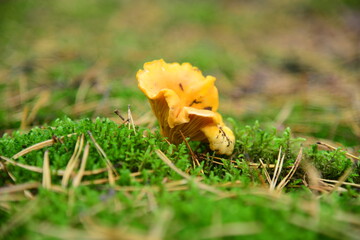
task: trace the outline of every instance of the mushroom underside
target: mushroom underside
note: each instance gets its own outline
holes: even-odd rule
[[[207,138],[201,129],[207,126],[213,125],[216,126],[212,112],[208,110],[209,114],[208,116],[193,114],[194,113],[187,114],[186,122],[170,127],[168,123],[169,112],[169,108],[165,99],[157,99],[155,100],[150,100],[151,106],[153,111],[160,122],[160,126],[162,135],[168,138],[168,141],[174,144],[180,144],[183,140],[181,133],[186,137],[190,137],[190,140],[208,142]]]

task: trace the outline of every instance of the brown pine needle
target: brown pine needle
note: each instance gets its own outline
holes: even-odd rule
[[[277,186],[276,189],[280,191],[284,188],[293,176],[299,166],[302,159],[302,152],[303,152],[302,148],[301,148],[297,157],[292,167],[288,173]]]
[[[29,199],[35,199],[35,197],[33,193],[32,193],[28,190],[24,190],[24,195]]]
[[[148,210],[152,212],[154,212],[158,207],[158,203],[157,205],[156,199],[153,193],[154,192],[147,189],[145,190],[147,198],[147,202]]]
[[[51,175],[49,159],[49,153],[47,149],[44,154],[43,167],[43,171],[42,186],[46,189],[50,189],[51,187]]]
[[[341,182],[340,186],[341,185],[346,185],[355,187],[360,188],[360,184],[353,183],[349,182]],[[319,180],[323,181],[324,182],[331,183],[335,184],[340,182],[337,180],[324,179],[320,178]]]
[[[167,157],[161,150],[157,149],[155,151],[156,153],[162,161],[166,164],[173,170],[177,173],[184,178],[191,181],[192,177],[179,169],[172,163],[170,159],[167,158]]]
[[[56,139],[53,138],[39,143],[33,145],[15,154],[12,158],[13,159],[18,159],[18,158],[27,154],[33,151],[39,150],[46,147],[50,146],[57,142],[58,140],[62,140],[64,137],[65,136],[63,136]],[[71,137],[73,135],[78,134],[76,133],[71,133],[73,134],[69,134],[65,137]]]
[[[38,182],[28,182],[30,183],[25,183],[8,186],[2,187],[0,189],[0,195],[4,194],[8,194],[27,190],[32,189],[38,188],[42,184]]]
[[[5,239],[8,232],[21,225],[30,219],[35,212],[38,208],[38,201],[36,200],[32,200],[34,201],[30,201],[13,215],[11,217],[6,223],[7,224],[2,224],[0,228],[0,239]]]
[[[183,180],[178,180],[169,182],[164,185],[167,187],[173,187],[187,184],[189,182],[185,179],[181,179]]]
[[[73,185],[75,187],[79,186],[82,178],[84,174],[87,160],[89,152],[89,148],[90,146],[88,141],[84,149],[83,156],[81,161],[81,165],[79,171],[75,177],[74,176]]]
[[[170,159],[168,159],[166,155],[160,150],[158,149],[154,150],[159,157],[159,158],[173,170],[181,176],[187,180],[190,181],[193,179],[191,176],[182,171],[173,164]],[[194,181],[199,188],[212,193],[222,196],[226,195],[225,193],[213,187],[206,184],[202,183],[195,179],[194,180]]]
[[[147,238],[150,239],[164,239],[165,235],[165,231],[173,215],[172,211],[170,209],[166,208],[166,209],[161,210],[160,215],[156,222],[155,220],[149,231],[147,235]]]
[[[33,166],[20,163],[19,163],[8,158],[4,156],[0,156],[0,158],[4,160],[8,163],[13,164],[11,165],[17,166],[30,171],[35,172],[42,173],[43,171],[43,169],[42,168]]]
[[[29,109],[27,105],[25,105],[22,112],[21,117],[21,121],[20,128],[21,130],[25,130],[27,126],[27,118],[29,113]]]
[[[62,228],[58,227],[60,226],[52,225],[47,222],[42,222],[42,223],[35,225],[36,224],[30,225],[30,230],[34,232],[38,235],[42,236],[42,238],[50,238],[61,240],[77,239],[80,240],[98,240],[100,239],[89,235],[83,230],[76,229],[72,227]]]
[[[196,166],[200,166],[200,162],[198,160],[196,156],[191,148],[191,147],[181,130],[180,129],[180,133],[187,147],[190,152],[190,153],[192,160],[194,169],[195,167]],[[200,173],[204,174],[204,171],[201,169]]]
[[[344,150],[343,150],[345,153],[345,155],[352,159],[353,161],[357,160],[355,161],[359,161],[360,159],[360,158]],[[321,142],[317,142],[318,145],[322,145],[332,150],[337,150],[337,148],[333,146],[332,146],[329,144]]]
[[[130,107],[130,103],[128,106],[128,113],[129,125],[129,130],[130,128],[130,124],[132,127],[135,134],[136,132],[135,126],[134,122]]]
[[[112,168],[108,168],[107,172],[108,170],[108,175],[109,183],[112,187],[113,185],[114,187],[115,183],[116,180],[112,170],[110,169]]]
[[[264,165],[265,166],[268,168],[274,168],[277,166],[274,164],[264,164],[259,163],[247,162],[248,165],[253,168],[259,168],[259,167]],[[211,160],[207,159],[207,155],[205,154],[200,154],[203,158],[201,159],[204,159],[208,161],[210,161],[216,164],[223,165],[225,165],[221,162],[215,161],[216,160]],[[214,156],[211,156],[212,159],[222,160],[223,158],[218,157]],[[233,160],[228,160],[232,163],[237,164],[237,161]],[[232,165],[237,168],[240,166],[236,165]]]
[[[213,161],[215,160],[211,160],[205,159],[212,162],[213,163],[220,165],[225,166],[225,164],[221,162]],[[233,166],[236,168],[238,168],[238,166],[236,165]]]
[[[27,101],[32,99],[36,97],[39,93],[40,92],[44,90],[44,87],[35,87],[28,90],[21,95],[20,94],[16,95],[12,95],[7,98],[7,103],[9,106],[10,107],[15,109],[23,104]]]
[[[266,178],[269,184],[270,185],[272,181],[270,176],[266,168],[266,166],[260,158],[259,160],[260,162],[262,167],[263,167]]]
[[[20,163],[17,162],[3,156],[0,156],[0,158],[4,160],[8,163],[22,168],[26,170],[33,171],[31,172],[43,173],[43,168],[38,167],[24,164]],[[107,171],[109,169],[106,167],[104,168],[97,169],[93,170],[90,170],[84,171],[83,176],[87,176],[99,174]],[[65,172],[64,170],[57,170],[57,171],[53,173],[58,176],[63,176]]]
[[[277,161],[273,176],[271,183],[269,188],[271,191],[275,189],[278,179],[281,173],[282,168],[285,156],[285,154],[281,156],[281,147],[280,147]]]
[[[74,108],[76,109],[78,104],[83,103],[89,90],[91,86],[91,84],[90,82],[92,77],[96,76],[95,72],[93,67],[87,70],[87,72],[83,75],[81,80],[80,85],[76,94]]]
[[[11,207],[8,203],[14,201],[22,201],[27,200],[23,193],[10,193],[12,194],[8,194],[0,195],[0,209],[3,208],[7,210],[8,210],[12,209],[12,205]],[[1,205],[4,204],[6,205]]]
[[[19,192],[23,192],[22,196],[26,196],[28,198],[32,199],[36,198],[31,194],[32,193],[28,190],[40,188],[42,185],[42,183],[38,182],[31,182],[27,183],[23,183],[9,186],[3,187],[0,188],[0,195],[1,197],[4,196],[11,194],[17,193]],[[56,192],[66,193],[66,192],[61,186],[52,184],[50,188],[49,189]]]
[[[107,183],[109,182],[109,178],[102,178],[100,179],[91,180],[83,181],[79,184],[82,186],[94,185],[98,185],[102,184]],[[114,179],[115,181],[119,179],[121,177],[114,177]]]
[[[350,166],[350,167],[346,169],[346,170],[343,174],[338,180],[336,184],[335,184],[333,188],[329,193],[335,192],[345,181],[349,176],[352,172],[353,170],[353,166]]]
[[[306,186],[310,189],[317,190],[321,189],[321,181],[319,181],[320,177],[320,173],[319,172],[312,163],[310,163],[306,158],[302,160],[301,166],[304,170],[306,173],[309,182]]]
[[[253,163],[249,162],[251,163],[247,163],[250,167],[254,168],[258,168],[261,166],[259,165],[264,166],[267,168],[274,168],[277,166],[274,164],[264,164],[266,163],[261,164],[257,163]]]
[[[99,174],[104,172],[107,171],[107,167],[103,168],[91,170],[84,171],[83,176],[87,176]]]
[[[96,185],[100,184],[107,183],[109,182],[109,178],[104,178],[100,179],[84,181],[83,181],[79,184],[83,186],[86,185]],[[130,174],[131,177],[136,177],[141,175],[143,173],[139,172],[135,172]],[[116,180],[120,179],[120,176],[115,176],[117,177],[114,177],[115,182]],[[147,172],[151,173],[154,171],[150,170]],[[135,180],[136,182],[136,179]]]
[[[10,172],[8,170],[5,163],[1,161],[0,162],[0,170],[3,170],[8,177],[14,182],[16,181],[16,179],[14,175]],[[1,159],[2,159],[1,155],[0,158]]]
[[[111,227],[97,223],[87,216],[81,218],[82,225],[83,223],[86,233],[81,236],[85,236],[84,239],[105,239],[134,240],[160,240],[160,239],[149,236],[145,233],[136,230],[129,227],[125,227],[120,225],[113,227]],[[79,239],[77,238],[71,238],[74,239]]]
[[[261,232],[261,226],[259,223],[255,222],[235,222],[231,223],[224,223],[214,224],[201,230],[202,235],[201,239],[221,239],[227,237],[236,237],[236,236],[240,238],[240,236],[253,235],[258,233]]]
[[[115,184],[115,180],[114,175],[114,173],[117,178],[118,174],[116,170],[104,151],[97,142],[90,131],[88,131],[88,133],[98,152],[103,159],[105,159],[105,162],[107,166],[109,181],[110,184],[113,185]]]
[[[41,92],[29,115],[26,121],[27,124],[29,124],[33,122],[36,116],[36,115],[41,108],[42,107],[46,105],[50,101],[48,101],[50,97],[50,91],[46,90],[45,90]]]
[[[94,101],[90,101],[85,103],[79,103],[75,106],[69,106],[64,109],[64,111],[71,111],[73,115],[74,114],[79,115],[79,114],[89,112],[94,110],[99,104],[98,100]]]
[[[29,153],[30,152],[34,151],[50,146],[54,144],[54,140],[53,139],[49,139],[49,140],[44,141],[31,146],[21,151],[13,156],[12,159],[16,159]]]
[[[127,123],[129,120],[130,119],[126,119],[123,117],[118,109],[116,109],[115,111],[114,109],[114,113],[123,121],[123,124]]]
[[[294,106],[294,102],[292,101],[286,101],[286,102],[277,116],[275,122],[275,126],[278,128],[283,125],[283,124],[288,118],[293,110]]]
[[[68,184],[70,177],[73,172],[73,171],[78,163],[78,161],[81,151],[83,147],[84,139],[84,134],[80,135],[82,136],[78,136],[78,137],[74,150],[73,154],[68,162],[61,182],[62,187],[64,187],[65,188]]]

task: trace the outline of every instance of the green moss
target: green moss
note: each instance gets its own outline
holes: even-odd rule
[[[276,163],[280,148],[286,159],[280,178],[284,177],[298,155],[303,139],[294,136],[307,136],[332,140],[359,151],[359,141],[354,129],[356,122],[349,114],[354,98],[349,94],[359,77],[358,56],[349,29],[355,29],[356,11],[359,6],[358,0],[334,1],[217,1],[211,0],[189,1],[107,1],[91,0],[69,1],[13,1],[4,1],[0,10],[0,103],[0,127],[0,136],[7,132],[0,140],[0,155],[9,157],[36,143],[74,133],[51,146],[27,154],[15,161],[42,168],[45,150],[49,151],[52,184],[60,185],[62,177],[55,174],[59,169],[64,170],[73,153],[77,139],[82,133],[91,146],[85,170],[95,170],[106,166],[103,157],[99,154],[89,136],[90,131],[120,175],[114,188],[107,183],[66,189],[66,193],[50,191],[43,188],[29,190],[36,200],[5,201],[0,193],[0,239],[62,239],[73,230],[80,231],[83,238],[89,239],[85,229],[96,230],[95,226],[109,227],[112,233],[125,228],[129,232],[146,235],[157,223],[164,221],[164,239],[201,239],[211,225],[253,222],[260,232],[256,235],[221,237],[215,239],[308,239],[349,239],[356,229],[349,222],[360,215],[359,192],[357,187],[341,186],[341,192],[316,196],[304,184],[304,172],[300,167],[280,196],[272,197],[260,190],[267,187],[264,170],[249,166],[261,159],[266,163]],[[232,116],[234,120],[229,120],[237,138],[234,154],[230,156],[218,156],[211,151],[206,143],[190,142],[191,146],[200,161],[200,166],[193,168],[189,151],[185,144],[170,145],[155,131],[138,126],[135,133],[125,125],[118,125],[105,118],[89,119],[99,116],[110,117],[115,108],[123,110],[131,103],[135,119],[150,110],[145,97],[136,86],[135,73],[145,62],[161,58],[169,62],[189,62],[207,74],[215,75],[222,103],[227,102],[228,106],[220,105],[219,111]],[[303,158],[315,166],[324,178],[336,180],[353,164],[342,149],[326,151],[313,147],[303,146]],[[161,149],[176,167],[204,183],[231,194],[232,197],[220,197],[200,188],[194,180],[169,190],[168,184],[184,179],[157,157],[155,149]],[[42,181],[42,174],[8,164],[8,170],[17,179],[14,183],[5,171],[0,170],[0,186]],[[27,132],[17,131],[27,108],[31,112],[42,90],[47,90],[50,94],[47,103],[41,106]],[[346,181],[360,183],[359,166],[354,164],[354,169]],[[105,179],[109,176],[106,172],[83,177],[83,182]],[[288,115],[275,130],[274,121],[285,112],[289,110]],[[17,224],[11,225],[16,214],[22,216]],[[4,226],[13,226],[5,235],[1,235]],[[86,75],[88,86],[82,89]],[[273,168],[268,168],[269,175],[273,176]],[[224,184],[235,184],[235,186],[219,187]],[[87,220],[93,221],[94,225],[88,226]],[[288,102],[295,104],[286,109]],[[214,158],[223,165],[213,163]],[[336,32],[336,39],[329,36]],[[280,131],[283,126],[291,128]],[[140,175],[133,177],[135,171]]]
[[[208,231],[203,230],[214,224],[241,223],[256,223],[258,233],[247,237],[254,239],[271,239],[276,236],[282,239],[293,239],[300,235],[305,239],[316,239],[325,234],[329,236],[337,236],[343,234],[337,227],[326,232],[329,223],[345,227],[344,223],[340,223],[332,216],[337,209],[359,213],[359,205],[356,191],[350,190],[341,196],[327,198],[320,202],[320,221],[315,231],[310,229],[305,230],[293,223],[293,219],[300,217],[311,221],[312,217],[300,205],[305,201],[312,201],[311,194],[297,187],[302,182],[295,178],[287,188],[287,202],[270,198],[252,193],[251,190],[260,186],[259,171],[248,167],[248,163],[262,159],[266,162],[275,163],[280,147],[286,155],[285,166],[292,164],[297,155],[302,139],[293,139],[289,128],[280,134],[273,129],[268,131],[261,128],[259,122],[251,126],[239,127],[236,122],[232,121],[237,139],[235,151],[231,159],[236,159],[237,167],[224,157],[222,161],[224,166],[203,162],[199,168],[191,169],[191,157],[185,144],[170,145],[157,133],[152,133],[142,127],[136,127],[136,132],[124,125],[117,125],[106,118],[98,118],[93,121],[86,119],[75,121],[68,118],[54,120],[48,127],[34,128],[27,133],[14,132],[11,136],[6,135],[0,139],[0,154],[10,157],[23,149],[32,145],[49,139],[75,133],[77,134],[64,138],[50,147],[29,153],[16,161],[33,166],[42,167],[44,151],[49,150],[51,172],[65,168],[73,152],[77,138],[82,134],[91,144],[86,170],[97,169],[107,166],[89,138],[89,131],[115,166],[120,177],[116,182],[117,187],[113,188],[105,184],[72,188],[70,194],[58,193],[42,189],[33,192],[37,197],[36,207],[29,218],[22,222],[7,235],[11,239],[22,237],[34,239],[47,239],[47,234],[37,228],[45,223],[56,228],[74,228],[83,232],[86,225],[83,220],[89,216],[96,224],[114,228],[118,226],[125,226],[145,232],[149,232],[155,222],[167,211],[171,213],[171,219],[166,222],[165,239],[198,239]],[[193,176],[201,175],[204,183],[211,185],[240,181],[242,186],[234,188],[222,188],[235,196],[219,200],[216,196],[201,189],[193,182],[183,185],[188,190],[182,191],[167,191],[166,183],[183,179],[157,157],[154,149],[161,149],[177,167]],[[305,157],[312,161],[327,179],[337,179],[350,164],[343,151],[320,151],[315,147],[305,149]],[[16,179],[16,183],[25,183],[31,181],[42,182],[42,174],[32,172],[8,164],[8,169]],[[29,201],[11,202],[11,209],[0,211],[0,215],[4,222],[10,221],[11,217],[26,207]],[[83,180],[94,180],[107,177],[107,173],[83,177]],[[60,185],[61,178],[52,174],[52,184]],[[121,191],[130,185],[139,189],[131,192]],[[129,174],[138,171],[142,173],[136,179]],[[197,151],[207,151],[202,143]],[[8,184],[10,179],[2,179],[2,184]],[[209,151],[207,154],[209,161],[213,155]],[[191,143],[194,147],[199,143]],[[159,188],[151,190],[155,186]]]
[[[307,153],[307,157],[312,161],[314,165],[321,173],[323,178],[328,179],[338,179],[352,164],[352,160],[346,156],[345,152],[340,147],[334,151],[322,151],[318,150],[318,145],[313,145]],[[359,168],[358,165],[354,165],[355,169],[350,177],[350,179],[354,180],[358,182],[359,178],[358,172]]]

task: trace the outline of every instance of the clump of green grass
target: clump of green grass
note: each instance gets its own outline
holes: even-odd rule
[[[247,236],[253,239],[270,239],[275,236],[290,240],[301,234],[306,240],[321,236],[354,238],[353,233],[345,230],[354,228],[347,220],[334,217],[342,212],[358,217],[352,213],[358,207],[357,194],[352,188],[343,188],[341,197],[337,192],[319,199],[302,182],[305,172],[297,172],[283,190],[269,190],[265,172],[272,176],[274,167],[278,160],[280,147],[285,159],[278,182],[285,176],[299,156],[315,165],[320,172],[324,168],[323,176],[336,181],[349,166],[345,151],[321,151],[314,148],[306,148],[303,155],[299,153],[301,139],[292,139],[290,128],[281,133],[261,128],[259,123],[242,127],[232,120],[237,140],[234,153],[231,157],[217,156],[207,150],[206,143],[189,143],[195,153],[191,154],[185,143],[176,146],[167,143],[157,131],[152,132],[141,126],[132,127],[127,124],[118,125],[106,118],[98,118],[93,121],[86,119],[75,121],[64,117],[55,121],[48,126],[32,129],[27,133],[15,132],[0,139],[0,150],[2,161],[1,195],[3,199],[0,212],[3,224],[0,229],[0,235],[10,239],[17,239],[21,237],[44,239],[51,237],[58,239],[76,238],[82,235],[84,239],[100,235],[105,239],[115,236],[131,236],[135,239],[217,239],[228,236]],[[63,179],[80,138],[84,140],[77,163],[70,176],[68,182],[64,187]],[[83,162],[88,142],[89,148],[83,175],[80,182],[73,184]],[[39,143],[49,143],[50,139],[51,145],[19,155],[24,149]],[[45,179],[44,157],[48,153],[51,179]],[[200,166],[192,167],[193,156],[202,162]],[[160,157],[159,152],[175,165],[171,167]],[[25,169],[24,165],[34,167],[44,172],[37,172],[32,169]],[[335,183],[322,191],[331,193]],[[111,173],[107,160],[116,170]],[[260,159],[268,166],[260,165]],[[327,160],[332,167],[326,167]],[[50,180],[50,184],[43,184]]]

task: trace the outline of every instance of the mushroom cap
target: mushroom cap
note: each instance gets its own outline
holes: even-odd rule
[[[204,77],[199,69],[188,63],[179,64],[175,63],[168,64],[163,60],[162,59],[149,62],[144,64],[144,70],[139,70],[137,74],[137,78],[139,82],[139,87],[145,94],[148,98],[153,100],[161,98],[166,98],[170,111],[168,122],[170,126],[173,127],[178,124],[185,123],[189,121],[187,114],[183,110],[184,107],[191,107],[195,109],[205,109],[215,111],[218,109],[218,92],[215,86],[214,87],[215,78],[211,76]]]
[[[192,140],[207,141],[210,143],[210,148],[222,154],[231,154],[233,150],[235,138],[230,129],[225,126],[223,122],[220,114],[216,112],[218,108],[218,91],[214,84],[216,79],[212,76],[208,76],[204,77],[199,69],[188,63],[179,64],[175,63],[167,64],[163,59],[150,62],[144,64],[144,70],[139,70],[136,75],[139,87],[149,99],[152,109],[159,121],[162,134],[167,137],[169,141],[176,144],[182,141],[181,132]]]

